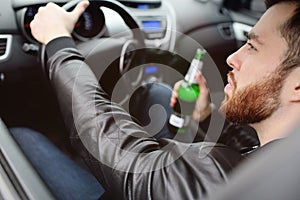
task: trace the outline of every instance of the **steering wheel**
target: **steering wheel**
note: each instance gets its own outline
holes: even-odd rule
[[[109,78],[107,73],[107,68],[113,63],[118,62],[119,67],[118,68],[119,74],[115,76],[121,76],[127,72],[130,68],[133,60],[140,64],[144,62],[144,55],[143,51],[145,44],[144,40],[145,38],[143,33],[134,17],[130,14],[127,8],[122,4],[115,0],[90,0],[90,6],[103,7],[109,8],[118,13],[125,23],[129,28],[132,35],[130,39],[122,37],[100,38],[94,39],[79,43],[77,47],[81,53],[85,56],[85,60],[89,65],[92,70],[95,74],[99,81]],[[45,47],[43,44],[40,49],[40,61],[43,70],[47,69],[46,66],[46,58]],[[68,11],[74,8],[81,0],[72,0],[61,7]],[[129,92],[125,90],[130,90],[131,85],[130,81],[125,79],[121,80],[126,82],[123,84],[128,86],[123,90],[124,94]],[[115,101],[120,101],[125,98],[121,97]],[[112,90],[109,87],[108,90]],[[112,91],[108,91],[109,94]]]

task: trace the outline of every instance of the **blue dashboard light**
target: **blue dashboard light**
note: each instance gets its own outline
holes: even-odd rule
[[[161,30],[161,21],[159,20],[143,20],[142,23],[142,27],[144,31],[149,32],[157,32]]]
[[[158,67],[156,66],[147,66],[145,69],[145,74],[153,74],[158,72]]]
[[[149,9],[149,5],[145,4],[138,4],[137,7],[137,9]]]

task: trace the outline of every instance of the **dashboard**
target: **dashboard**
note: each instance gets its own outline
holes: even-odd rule
[[[175,21],[175,17],[172,13],[172,7],[169,5],[160,1],[147,1],[149,2],[141,1],[142,2],[136,1],[119,1],[129,9],[131,14],[135,17],[136,21],[144,32],[148,45],[153,46],[157,46],[157,40],[159,40],[160,45],[166,41],[170,42],[170,36],[167,30],[174,29],[171,23]],[[73,36],[77,42],[82,42],[93,39],[103,37],[108,37],[128,29],[120,16],[114,11],[104,6],[99,8],[97,1],[91,1],[90,5],[80,18],[74,27]],[[28,42],[35,44],[37,43],[31,34],[30,23],[32,21],[40,6],[45,4],[35,4],[25,6],[18,2],[20,1],[15,1],[16,9],[16,16],[19,29]],[[62,7],[65,3],[58,3]],[[152,40],[156,40],[156,45],[152,42]]]

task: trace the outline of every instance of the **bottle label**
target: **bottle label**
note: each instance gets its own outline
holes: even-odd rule
[[[184,119],[181,118],[173,114],[170,116],[169,122],[170,124],[178,128],[182,128],[184,124]]]
[[[195,81],[195,76],[197,72],[197,68],[199,67],[197,67],[200,61],[195,59],[193,59],[188,70],[187,74],[186,74],[184,79],[185,79],[186,82],[190,83],[194,83]]]

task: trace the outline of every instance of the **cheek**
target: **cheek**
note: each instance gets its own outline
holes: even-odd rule
[[[245,67],[239,71],[236,76],[237,85],[237,89],[244,88],[248,86],[250,84],[256,83],[260,81],[262,81],[271,74],[274,73],[274,69],[269,69],[271,68],[266,65],[261,63],[254,62],[250,62],[252,63],[244,63],[246,64],[242,66]]]
[[[239,74],[239,75],[236,80],[236,90],[239,90],[245,88],[249,85],[257,81],[257,75],[253,73],[250,71],[251,72],[246,72],[242,74]]]

